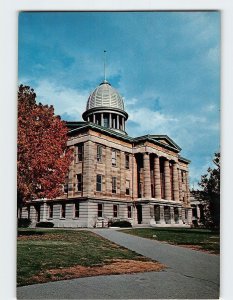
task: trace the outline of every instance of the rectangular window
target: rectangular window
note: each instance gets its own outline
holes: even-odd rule
[[[117,154],[116,150],[112,150],[112,166],[116,166],[116,162]]]
[[[98,204],[98,217],[101,218],[103,217],[103,204]]]
[[[79,218],[79,211],[80,207],[79,203],[80,202],[74,204],[74,218]]]
[[[61,206],[61,218],[65,218],[66,216],[66,206],[67,205],[63,204]]]
[[[101,162],[102,160],[102,146],[101,145],[97,145],[97,162]]]
[[[28,206],[27,210],[28,208],[28,219],[30,219],[30,206]]]
[[[49,218],[52,219],[53,217],[53,204],[49,204]]]
[[[116,218],[118,217],[118,205],[113,205],[113,217]]]
[[[185,172],[183,171],[181,171],[181,174],[182,182],[184,182],[184,178]]]
[[[125,168],[128,169],[129,169],[129,154],[125,154]]]
[[[99,175],[99,173],[96,177],[96,191],[97,191],[101,192],[102,190],[102,175]]]
[[[82,191],[83,184],[82,181],[82,174],[77,174],[77,189],[78,191]]]
[[[68,184],[64,184],[64,193],[68,193]]]
[[[116,193],[116,177],[112,177],[112,193]]]
[[[76,150],[77,148],[76,162],[80,162],[83,161],[83,144],[78,144]]]
[[[126,180],[126,195],[130,195],[130,181],[128,180]]]
[[[128,218],[132,218],[132,206],[128,206]]]

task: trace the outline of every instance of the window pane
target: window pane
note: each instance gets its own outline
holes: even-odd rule
[[[118,205],[113,205],[113,217],[117,218],[118,216]]]
[[[53,206],[51,203],[49,206],[49,218],[53,218]]]
[[[103,204],[98,204],[98,217],[102,217],[103,215]]]
[[[97,145],[97,160],[99,163],[102,159],[102,146],[101,145]]]
[[[102,189],[102,176],[98,174],[96,177],[96,191],[101,191]]]
[[[115,166],[116,166],[116,152],[114,149],[112,152],[112,165]]]
[[[83,144],[79,144],[77,147],[77,151],[76,162],[81,162],[83,159]]]
[[[112,193],[116,193],[116,177],[112,177]]]
[[[75,203],[74,209],[75,211],[74,212],[74,216],[75,218],[79,218],[79,203]]]
[[[126,195],[129,195],[130,193],[130,181],[128,180],[126,180]]]
[[[65,210],[66,208],[65,204],[62,204],[61,209],[61,217],[64,218],[65,218],[66,212]]]
[[[128,169],[129,169],[129,154],[125,154],[125,168]]]
[[[132,207],[130,206],[128,206],[128,218],[132,218]]]
[[[82,174],[77,174],[77,189],[78,191],[82,191]]]

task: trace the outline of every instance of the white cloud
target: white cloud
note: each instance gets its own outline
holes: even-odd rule
[[[37,95],[37,100],[44,104],[53,105],[55,109],[55,113],[59,115],[66,114],[70,115],[76,119],[74,120],[82,120],[81,118],[82,114],[85,110],[87,100],[89,95],[89,91],[81,91],[69,88],[65,86],[57,85],[46,80],[42,80],[37,83],[35,87],[35,91]]]

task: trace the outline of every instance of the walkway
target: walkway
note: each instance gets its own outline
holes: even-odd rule
[[[167,270],[160,272],[155,272],[141,273],[129,275],[120,275],[102,276],[85,278],[21,287],[17,289],[18,295],[18,299],[219,299],[219,256],[196,251],[134,236],[128,235],[116,230],[106,229],[96,229],[91,231],[120,245],[135,251],[143,255],[161,262],[168,266]]]

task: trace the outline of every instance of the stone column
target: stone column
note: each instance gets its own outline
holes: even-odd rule
[[[151,186],[150,169],[150,158],[149,153],[144,153],[143,158],[143,162],[144,170],[143,168],[144,176],[144,197],[148,199],[151,198]]]
[[[161,224],[165,224],[164,213],[164,207],[162,204],[160,207],[160,221],[157,223]]]
[[[90,117],[88,115],[87,120],[89,123],[90,121]]]
[[[170,224],[175,224],[174,215],[174,208],[172,205],[170,208]]]
[[[182,217],[182,207],[178,207],[178,224],[183,224]]]
[[[103,117],[103,113],[101,113],[101,126],[104,126]]]
[[[113,114],[109,113],[109,128],[112,128],[112,115]]]
[[[150,221],[150,225],[152,225],[152,226],[156,224],[155,220],[154,209],[154,205],[151,204],[150,207],[150,219],[151,217]]]
[[[155,156],[154,159],[154,178],[155,188],[154,186],[155,190],[155,198],[157,199],[161,199],[161,187],[160,170],[160,161],[158,156]]]
[[[44,202],[45,203],[41,204],[40,209],[40,221],[46,221],[48,216],[48,207],[46,203]]]
[[[122,130],[125,131],[125,122],[123,117],[122,120]]]
[[[192,223],[192,209],[190,208],[189,207],[188,212],[187,221],[190,226]]]
[[[96,121],[95,118],[95,114],[93,114],[93,123],[97,122]]]
[[[178,174],[177,163],[174,163],[173,166],[173,183],[174,195],[174,199],[175,201],[179,201],[179,181]]]
[[[179,184],[179,199],[182,203],[183,200],[182,193],[182,182],[181,171],[182,170],[178,169]]]
[[[119,115],[117,115],[117,127],[115,128],[119,129]]]
[[[165,183],[165,199],[167,200],[171,200],[171,188],[170,173],[169,160],[165,160],[164,163],[164,167]]]

